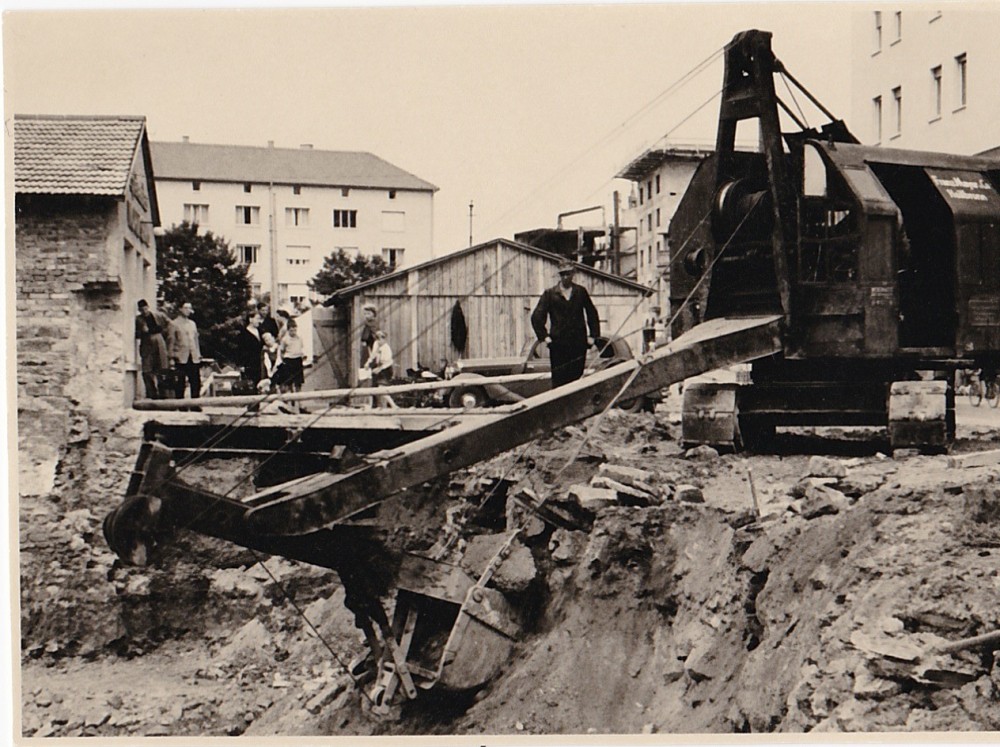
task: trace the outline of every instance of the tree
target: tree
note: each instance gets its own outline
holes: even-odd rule
[[[172,306],[175,310],[188,301],[195,309],[194,320],[198,325],[202,355],[224,362],[236,361],[236,342],[239,331],[244,323],[242,319],[252,294],[246,266],[240,264],[224,239],[209,232],[199,234],[197,225],[185,221],[157,237],[157,256],[158,302],[161,307]]]
[[[309,283],[309,287],[318,294],[325,296],[331,295],[337,291],[354,284],[390,273],[393,269],[379,256],[366,257],[361,255],[352,256],[339,248],[336,252],[325,258],[323,266]]]

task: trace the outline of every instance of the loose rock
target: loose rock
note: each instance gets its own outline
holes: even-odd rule
[[[681,502],[696,503],[705,503],[703,491],[698,487],[688,484],[682,484],[676,486],[674,493],[674,499]]]
[[[849,502],[843,494],[836,490],[823,486],[813,486],[807,490],[802,502],[800,513],[805,519],[813,519],[823,516],[836,514],[849,506]]]
[[[692,448],[686,451],[684,455],[685,459],[710,460],[714,460],[719,458],[719,452],[711,446],[705,445],[704,444]]]
[[[616,491],[611,489],[578,484],[570,487],[568,493],[569,496],[577,500],[580,506],[591,511],[598,511],[609,506],[618,505],[618,495]]]
[[[619,482],[627,484],[637,488],[643,485],[647,485],[654,481],[654,476],[652,472],[645,470],[616,464],[604,463],[599,466],[599,473]]]
[[[595,476],[591,482],[591,486],[602,489],[613,490],[616,494],[618,501],[624,505],[639,506],[648,506],[657,501],[656,497],[650,493],[616,481],[607,477]]]
[[[844,478],[847,474],[847,469],[839,460],[821,456],[814,456],[810,458],[808,466],[808,476],[823,477]]]

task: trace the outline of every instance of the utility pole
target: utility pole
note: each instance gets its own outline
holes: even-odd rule
[[[613,223],[611,229],[610,243],[611,253],[611,272],[616,275],[620,275],[620,241],[619,224],[620,194],[616,189],[613,194]]]
[[[471,247],[473,243],[473,210],[474,204],[472,200],[470,200],[469,207],[469,246]]]
[[[278,307],[278,258],[276,215],[276,201],[273,181],[268,183],[268,218],[269,222],[268,233],[268,248],[270,271],[270,281],[268,291],[270,295],[270,303],[272,311]]]

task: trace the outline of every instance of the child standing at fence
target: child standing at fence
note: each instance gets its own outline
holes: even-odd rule
[[[272,387],[276,384],[276,376],[281,360],[280,350],[275,337],[271,332],[265,332],[262,336],[262,384],[267,380],[265,391],[270,391]]]
[[[391,382],[394,364],[392,350],[388,342],[387,334],[380,330],[375,333],[375,341],[365,367],[371,371],[371,380],[372,386],[387,385]],[[377,407],[396,407],[395,403],[389,395],[378,395],[375,399]]]
[[[287,322],[286,333],[280,344],[280,354],[282,362],[277,375],[277,382],[282,391],[299,392],[304,383],[304,371],[303,367],[304,349],[303,341],[297,331],[297,323],[293,318]]]

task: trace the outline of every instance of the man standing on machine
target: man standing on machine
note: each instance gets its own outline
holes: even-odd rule
[[[554,388],[581,378],[585,367],[587,350],[600,335],[600,323],[598,313],[586,288],[573,282],[575,264],[567,259],[559,264],[560,283],[544,291],[531,316],[531,323],[538,340],[548,343],[551,365],[551,381]]]

